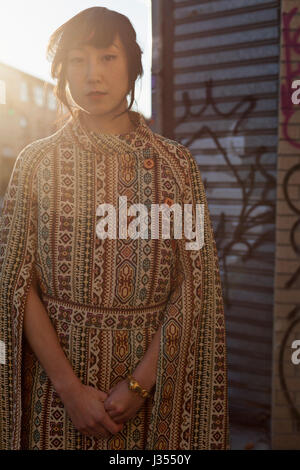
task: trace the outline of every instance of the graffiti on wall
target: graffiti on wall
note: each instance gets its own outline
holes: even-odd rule
[[[283,24],[283,43],[284,65],[285,69],[283,73],[284,78],[281,87],[281,113],[283,118],[282,127],[282,136],[286,142],[296,149],[300,149],[300,140],[290,133],[293,129],[292,122],[293,119],[299,111],[295,105],[295,93],[293,90],[297,84],[297,80],[300,76],[300,26],[293,31],[292,22],[298,12],[298,8],[296,7],[282,14]],[[296,330],[300,322],[300,305],[295,305],[288,315],[289,324],[281,342],[279,354],[279,374],[281,386],[289,405],[292,415],[300,427],[300,412],[288,389],[284,366],[284,353],[289,347],[289,338],[292,332]],[[298,176],[298,182],[300,179],[300,164],[295,164],[289,169],[285,175],[283,183],[283,191],[285,200],[292,211],[298,218],[294,223],[290,229],[289,237],[291,246],[296,257],[300,257],[300,247],[297,243],[296,238],[296,234],[300,227],[300,208],[295,204],[290,196],[289,187],[292,181],[296,181]],[[300,277],[300,259],[299,265],[294,272],[286,282],[284,288],[289,289],[295,286]],[[295,60],[295,56],[299,55],[299,60]]]
[[[235,187],[240,188],[242,199],[238,220],[234,227],[230,226],[225,213],[221,213],[215,232],[216,243],[218,247],[220,264],[222,269],[224,288],[224,301],[227,307],[231,305],[227,294],[229,290],[229,281],[228,274],[229,270],[228,259],[232,257],[232,250],[237,246],[244,246],[243,254],[240,261],[248,261],[264,243],[274,239],[274,229],[263,228],[275,223],[275,207],[271,192],[276,188],[276,178],[267,170],[262,162],[262,158],[267,150],[263,144],[249,150],[241,149],[241,144],[237,147],[227,144],[234,142],[234,139],[244,135],[248,118],[256,106],[257,101],[255,97],[251,95],[245,96],[228,111],[224,112],[215,102],[213,94],[213,79],[206,81],[205,96],[205,101],[200,108],[196,110],[188,91],[182,92],[182,98],[184,105],[183,115],[176,121],[176,127],[190,118],[199,119],[210,106],[217,118],[221,116],[224,121],[232,119],[232,116],[238,116],[230,132],[229,138],[221,140],[213,129],[206,124],[201,125],[187,140],[180,142],[189,147],[200,138],[210,138],[218,152],[222,156],[227,169],[234,177]],[[260,232],[255,241],[251,242],[251,232],[258,227]],[[240,158],[241,165],[232,164],[232,156]],[[224,233],[230,229],[231,240],[225,240]],[[258,192],[257,181],[264,182],[260,191]],[[244,159],[247,159],[247,172],[243,166]],[[204,177],[203,182],[206,187],[208,183]]]

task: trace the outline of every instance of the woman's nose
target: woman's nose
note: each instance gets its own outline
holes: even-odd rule
[[[92,59],[87,61],[86,74],[87,81],[88,80],[98,80],[103,78],[103,68],[99,61],[95,60],[96,59]]]

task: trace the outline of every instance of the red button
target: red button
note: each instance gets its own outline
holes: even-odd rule
[[[173,201],[174,203],[173,199],[169,198],[166,198],[165,201],[165,203],[169,205],[169,206],[173,205]]]
[[[144,167],[148,169],[152,168],[154,166],[154,162],[153,159],[149,158],[147,159],[145,159],[144,162]]]

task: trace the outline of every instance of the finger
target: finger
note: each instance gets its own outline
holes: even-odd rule
[[[111,419],[116,420],[114,419],[118,417],[122,414],[121,413],[115,410],[107,410],[107,412],[109,415]]]
[[[122,423],[116,423],[109,415],[109,414],[104,415],[103,424],[107,430],[113,434],[114,434],[120,431],[122,428]],[[120,428],[121,425],[121,429]]]
[[[100,438],[106,437],[110,437],[111,435],[111,433],[101,425],[98,425],[98,426],[92,429],[91,432],[92,432],[92,436]]]
[[[108,398],[109,399],[104,400],[103,404],[106,410],[107,409],[114,409],[115,405],[113,401],[112,400]]]
[[[128,415],[127,415],[123,413],[124,414],[121,414],[113,418],[114,422],[119,425],[121,424],[125,424],[128,420],[129,419]]]
[[[108,412],[113,412],[117,411],[115,409],[115,404],[108,401],[107,403],[105,402],[103,403],[105,411]]]
[[[99,390],[99,392],[100,400],[103,401],[106,399],[107,399],[108,395],[107,393]]]
[[[128,416],[128,412],[124,411],[123,412],[117,411],[113,410],[115,411],[108,411],[107,413],[109,416],[113,421],[113,422],[118,424],[118,425],[124,421],[127,417]]]

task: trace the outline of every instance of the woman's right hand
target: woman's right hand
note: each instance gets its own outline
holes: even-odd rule
[[[113,434],[116,434],[123,429],[124,423],[118,424],[109,416],[105,409],[103,402],[107,398],[108,394],[93,387],[80,383],[74,388],[66,393],[60,395],[65,407],[65,408],[75,427],[78,430],[83,434],[96,437],[109,437]]]

